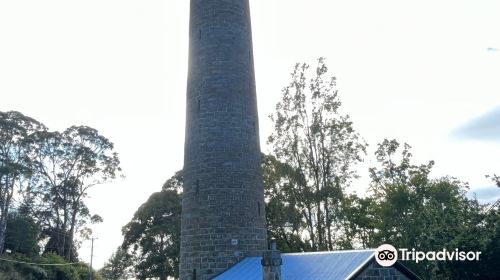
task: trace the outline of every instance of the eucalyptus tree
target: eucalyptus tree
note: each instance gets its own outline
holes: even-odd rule
[[[44,131],[36,133],[34,142],[36,163],[35,171],[38,176],[34,179],[36,188],[32,191],[36,194],[35,210],[45,234],[50,239],[46,251],[54,251],[68,259],[75,259],[74,240],[76,231],[82,228],[88,221],[101,223],[102,219],[97,215],[92,216],[84,201],[91,187],[108,182],[116,177],[120,171],[118,155],[114,150],[113,143],[103,136],[95,129],[85,126],[73,126],[60,133]]]
[[[31,152],[31,145],[32,137],[35,132],[46,130],[45,126],[37,121],[18,112],[13,111],[7,112],[0,112],[0,253],[3,253],[6,233],[7,221],[9,215],[9,211],[15,198],[15,193],[16,187],[20,192],[28,186],[28,180],[32,173],[33,160],[30,156]]]

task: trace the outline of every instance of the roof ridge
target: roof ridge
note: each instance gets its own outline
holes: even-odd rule
[[[376,250],[374,249],[363,249],[359,250],[344,250],[328,251],[324,251],[308,252],[304,252],[286,253],[282,253],[282,255],[305,255],[324,254],[331,254],[346,253],[350,253],[369,252],[373,252]]]

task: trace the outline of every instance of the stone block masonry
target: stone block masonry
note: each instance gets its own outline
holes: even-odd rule
[[[189,66],[187,92],[186,125],[184,167],[184,188],[182,204],[180,280],[209,279],[227,269],[246,256],[261,256],[267,247],[262,178],[260,166],[261,158],[259,142],[257,106],[255,88],[250,12],[248,0],[191,0],[189,38]]]

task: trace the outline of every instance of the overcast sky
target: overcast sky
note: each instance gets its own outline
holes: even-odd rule
[[[266,141],[272,125],[267,117],[272,111],[295,63],[303,61],[314,64],[317,57],[326,57],[330,71],[337,76],[343,112],[351,115],[355,127],[370,145],[369,154],[360,171],[362,178],[354,187],[360,194],[366,188],[367,167],[373,163],[373,148],[385,137],[412,144],[415,163],[436,160],[433,176],[451,175],[468,182],[482,199],[490,199],[500,194],[483,175],[500,172],[500,0],[465,1],[409,1],[259,0],[251,0],[253,35],[262,148],[267,152]],[[184,124],[187,65],[189,0],[151,1],[103,0],[67,1],[0,1],[0,111],[17,110],[42,122],[53,130],[62,130],[72,125],[87,125],[95,128],[115,143],[126,178],[93,189],[87,202],[92,213],[100,214],[105,222],[93,229],[96,235],[94,265],[100,267],[122,241],[121,230],[139,206],[183,165]],[[90,259],[89,242],[84,242],[79,256],[85,261]]]

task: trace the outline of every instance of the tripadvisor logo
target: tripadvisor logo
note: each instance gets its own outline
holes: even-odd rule
[[[392,245],[388,244],[383,244],[376,249],[375,254],[375,258],[378,264],[385,267],[390,266],[391,266],[397,261],[398,257],[397,250]]]
[[[450,251],[446,249],[443,249],[439,251],[431,251],[425,252],[412,249],[401,248],[398,250],[393,246],[389,244],[384,244],[375,249],[375,258],[378,264],[385,267],[393,265],[397,260],[414,261],[417,263],[424,260],[435,261],[479,261],[481,252],[479,251],[460,251],[457,249]]]

